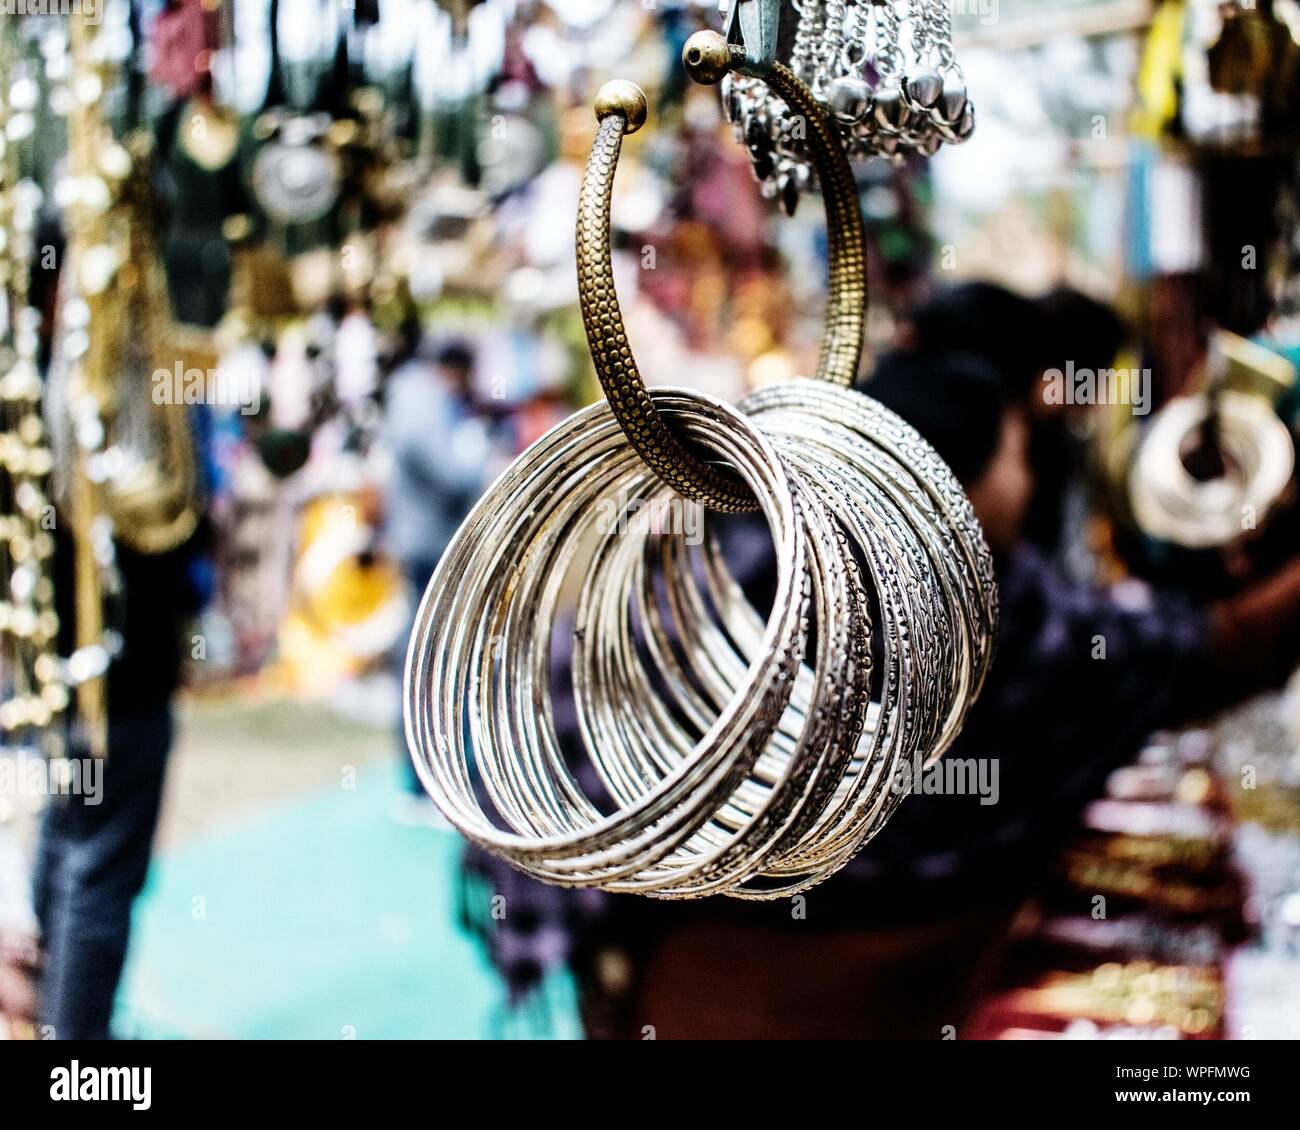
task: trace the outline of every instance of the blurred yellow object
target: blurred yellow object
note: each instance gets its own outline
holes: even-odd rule
[[[747,374],[747,386],[752,389],[793,379],[799,375],[797,363],[793,355],[788,351],[781,349],[774,349],[757,356],[750,365]]]
[[[1143,50],[1137,82],[1138,104],[1133,115],[1132,131],[1135,136],[1156,139],[1162,135],[1178,112],[1178,91],[1183,72],[1182,43],[1186,12],[1183,0],[1166,0],[1155,11]]]
[[[240,128],[238,115],[228,107],[216,103],[207,97],[196,96],[189,100],[181,111],[180,145],[196,164],[207,171],[214,172],[227,166],[235,156],[239,145]]]
[[[295,316],[299,309],[295,292],[295,279],[289,263],[276,249],[267,244],[252,244],[234,249],[229,308],[251,322],[268,321]]]
[[[319,688],[369,667],[397,644],[407,621],[407,602],[400,570],[391,562],[370,552],[374,534],[360,496],[345,493],[322,496],[306,504],[300,522],[300,550],[294,569],[290,608],[280,632],[280,653],[287,680],[299,689]]]
[[[1295,367],[1292,362],[1265,346],[1220,328],[1212,334],[1207,372],[1216,374],[1224,388],[1261,398],[1274,405],[1294,387],[1296,379]]]

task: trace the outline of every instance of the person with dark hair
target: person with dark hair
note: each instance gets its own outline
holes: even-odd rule
[[[1058,285],[1035,301],[1044,319],[1043,340],[1043,366],[1063,369],[1071,360],[1077,368],[1095,371],[1111,365],[1124,344],[1127,331],[1125,324],[1112,307],[1070,287]]]
[[[1025,538],[1046,552],[1057,553],[1081,523],[1087,509],[1085,486],[1087,457],[1086,408],[1069,405],[1064,396],[1049,395],[1051,381],[1061,382],[1057,389],[1062,389],[1070,374],[1098,374],[1111,369],[1125,341],[1126,327],[1112,308],[1072,288],[1060,286],[1035,301],[1043,317],[1043,351],[1041,379],[1027,401],[1031,425],[1030,458],[1037,480],[1025,524]]]
[[[865,390],[908,421],[923,420],[927,427],[921,433],[942,455],[954,474],[964,483],[970,483],[991,460],[998,440],[999,423],[1008,398],[997,374],[987,361],[974,353],[953,351],[937,359],[910,352],[895,352],[882,356]]]
[[[1248,596],[1204,609],[1173,593],[1147,591],[1143,598],[1071,583],[1020,536],[1034,481],[1028,457],[1028,413],[993,366],[975,354],[901,354],[885,357],[863,390],[910,421],[961,478],[994,554],[1002,606],[997,658],[983,692],[946,759],[963,759],[988,787],[961,793],[917,787],[888,824],[843,871],[791,903],[747,904],[720,898],[684,904],[543,887],[473,849],[467,855],[466,920],[481,932],[516,998],[535,986],[546,969],[566,960],[578,977],[588,1034],[641,1038],[649,1025],[658,1037],[836,1037],[939,1038],[950,1025],[960,1033],[972,986],[1081,807],[1098,792],[1109,770],[1131,759],[1149,732],[1203,715],[1290,668],[1300,651],[1300,561]],[[723,542],[728,561],[751,599],[770,585],[773,562],[766,530],[741,523]],[[557,731],[567,752],[580,748],[576,720],[557,713]],[[510,913],[501,921],[491,915],[489,893],[505,895]],[[1096,659],[1096,639],[1105,639],[1105,660]]]
[[[1010,399],[1024,401],[1030,398],[1049,351],[1046,339],[1048,328],[1044,311],[1037,303],[1000,285],[976,280],[944,289],[911,310],[901,320],[896,336],[896,352],[932,357],[961,354],[982,358],[993,370]]]
[[[1110,307],[1064,285],[1032,300],[996,284],[981,281],[961,284],[941,292],[909,313],[903,320],[898,335],[899,352],[928,358],[960,354],[979,357],[993,369],[1009,401],[1024,407],[1029,428],[1029,460],[1036,482],[1024,524],[1023,537],[1051,555],[1059,552],[1065,544],[1070,492],[1082,489],[1086,452],[1066,399],[1050,395],[1049,378],[1062,382],[1072,373],[1097,373],[1110,368],[1124,341],[1125,325]]]
[[[474,355],[467,345],[458,341],[452,341],[442,346],[436,353],[434,358],[435,362],[442,370],[455,378],[462,392],[468,396],[472,390],[469,382],[474,366]]]

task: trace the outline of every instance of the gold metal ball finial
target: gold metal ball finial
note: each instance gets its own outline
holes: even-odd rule
[[[695,82],[705,85],[713,85],[721,81],[732,68],[732,51],[725,38],[715,31],[700,31],[690,36],[683,48],[682,61],[689,75]]]
[[[595,105],[596,116],[600,120],[615,114],[623,116],[627,123],[625,133],[630,134],[635,133],[646,122],[648,113],[648,101],[644,92],[636,84],[626,80],[613,80],[603,85],[598,93]]]

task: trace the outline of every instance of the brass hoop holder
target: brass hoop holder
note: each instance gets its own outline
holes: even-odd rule
[[[583,178],[576,235],[580,306],[597,376],[620,426],[644,462],[684,498],[721,512],[750,512],[758,506],[746,486],[690,454],[658,412],[633,357],[615,290],[610,253],[610,212],[614,177],[624,136],[640,130],[648,115],[647,97],[634,83],[616,79],[600,89],[595,108],[600,124]],[[705,31],[694,34],[683,47],[683,63],[693,81],[712,86],[732,71],[762,79],[785,101],[793,116],[804,123],[824,197],[828,234],[828,294],[823,337],[816,378],[849,388],[856,376],[865,338],[867,299],[863,223],[857,187],[834,120],[822,109],[806,86],[768,50],[747,51],[742,31],[732,43],[718,33]]]

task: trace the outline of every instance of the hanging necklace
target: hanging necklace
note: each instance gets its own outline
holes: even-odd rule
[[[951,14],[946,0],[801,0],[787,8],[775,0],[732,0],[729,8],[723,3],[728,41],[748,43],[753,64],[728,72],[722,87],[724,110],[748,149],[756,176],[790,213],[800,194],[812,189],[817,171],[810,155],[807,114],[750,71],[774,59],[782,10],[798,13],[788,68],[811,92],[817,104],[832,115],[840,127],[840,142],[851,158],[882,156],[899,159],[910,150],[930,157],[944,144],[965,141],[974,130],[974,110],[952,47]]]

